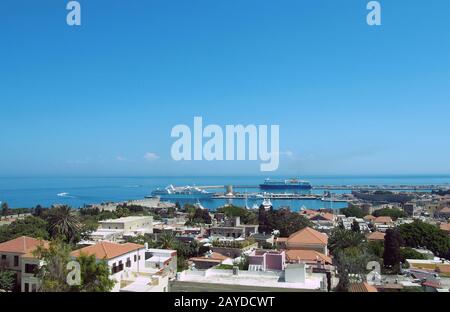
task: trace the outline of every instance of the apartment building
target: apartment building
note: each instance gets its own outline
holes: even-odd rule
[[[99,230],[112,230],[110,229],[119,230],[123,230],[125,235],[128,234],[142,234],[149,233],[149,234],[153,233],[153,216],[131,216],[129,217],[125,217],[116,219],[112,219],[101,221],[99,221]]]
[[[42,261],[36,258],[33,253],[39,246],[46,248],[48,247],[49,242],[25,236],[22,236],[17,238],[0,244],[0,265],[2,269],[9,270],[16,273],[16,283],[21,292],[36,292],[39,286],[39,281],[36,275],[38,268],[43,264]]]
[[[169,250],[149,249],[145,247],[147,246],[131,243],[120,244],[112,242],[102,241],[96,244],[74,251],[70,254],[74,259],[83,254],[90,255],[94,255],[98,261],[105,261],[112,272],[110,278],[115,281],[115,285],[112,290],[114,292],[168,292],[168,279],[175,276],[177,259],[175,250]]]

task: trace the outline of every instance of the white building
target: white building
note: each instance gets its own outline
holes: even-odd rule
[[[240,270],[236,268],[231,270],[222,269],[194,270],[187,270],[177,274],[177,279],[171,282],[171,289],[175,291],[190,291],[194,292],[217,291],[258,291],[262,292],[285,291],[289,291],[293,292],[298,291],[327,291],[327,286],[326,275],[322,273],[312,273],[310,267],[303,263],[297,264],[287,264],[285,271],[252,271]]]
[[[49,242],[25,236],[23,236],[0,244],[0,266],[5,269],[16,273],[16,281],[22,292],[36,292],[39,286],[39,281],[36,276],[37,271],[43,263],[34,256],[33,252],[40,246],[47,248]]]
[[[153,216],[130,216],[128,217],[99,221],[99,226],[98,230],[119,230],[123,231],[123,236],[132,236],[144,234],[149,234],[153,233]]]
[[[116,282],[112,292],[124,291],[153,292],[168,292],[168,279],[176,274],[176,251],[172,250],[146,249],[144,245],[129,243],[121,244],[103,241],[91,246],[82,248],[71,253],[72,258],[78,257],[81,253],[89,255],[95,255],[97,261],[105,261],[111,271],[111,278]]]

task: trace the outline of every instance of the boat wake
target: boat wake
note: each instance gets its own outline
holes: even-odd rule
[[[71,198],[75,198],[77,197],[73,196],[66,192],[61,192],[63,193],[58,193],[57,196],[60,197]]]

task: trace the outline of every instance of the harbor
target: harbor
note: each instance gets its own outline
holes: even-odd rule
[[[415,185],[312,185],[311,188],[313,190],[330,190],[353,191],[375,191],[379,190],[392,191],[429,191],[441,189],[450,189],[450,184],[446,183],[446,184]],[[229,185],[207,185],[203,186],[195,186],[201,189],[206,189],[204,190],[213,189],[226,189]],[[232,189],[258,189],[261,188],[257,185],[232,185]]]

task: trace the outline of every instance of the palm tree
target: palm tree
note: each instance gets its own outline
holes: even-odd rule
[[[76,215],[73,214],[70,207],[65,205],[53,208],[49,210],[48,215],[49,231],[52,237],[57,237],[62,236],[66,241],[70,243],[74,243],[78,239],[81,229],[81,225]]]
[[[158,240],[158,245],[159,243],[160,248],[165,249],[172,249],[174,248],[176,243],[174,235],[170,233],[166,232],[165,232],[161,234]]]
[[[362,244],[364,239],[364,235],[358,232],[355,232],[351,230],[342,229],[340,228],[335,228],[330,235],[328,247],[332,253],[337,254],[338,252],[350,247],[358,247]]]
[[[194,240],[190,242],[189,247],[189,251],[192,257],[193,256],[198,256],[200,252],[200,248],[202,247],[202,244],[196,240]]]
[[[9,211],[9,207],[7,203],[5,202],[6,203],[2,203],[1,207],[1,211],[2,215],[6,218],[7,214],[8,216]],[[1,220],[1,216],[0,218]]]

